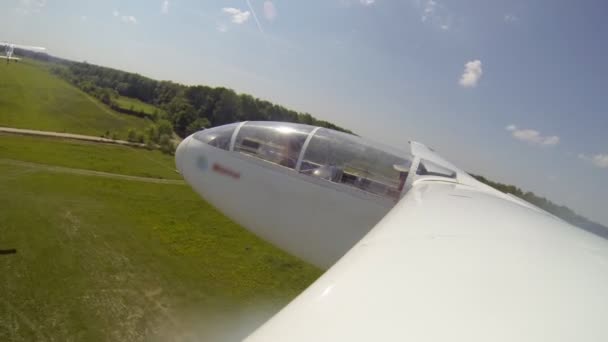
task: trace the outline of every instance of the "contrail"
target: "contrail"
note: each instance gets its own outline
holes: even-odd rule
[[[246,0],[246,2],[251,12],[258,27],[261,33],[264,33],[264,31],[261,25],[260,21],[259,21],[255,11],[254,10],[250,2],[250,0]]]

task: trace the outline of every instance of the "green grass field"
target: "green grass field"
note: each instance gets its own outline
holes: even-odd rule
[[[0,133],[0,158],[11,159],[44,164],[48,164],[74,168],[94,170],[136,176],[167,179],[181,179],[180,175],[175,172],[174,158],[156,150],[150,151],[145,149],[109,144],[102,144],[80,141],[52,138],[21,136],[8,134],[4,135]]]
[[[28,59],[24,59],[19,63],[4,65],[0,68],[0,126],[62,132],[76,133],[99,136],[109,131],[118,133],[119,137],[125,138],[128,128],[142,129],[150,122],[144,119],[115,112],[90,96],[50,73],[46,64]]]
[[[151,115],[156,112],[161,113],[162,111],[158,108],[154,106],[141,101],[138,99],[136,99],[122,96],[118,96],[120,97],[112,100],[121,108],[127,110],[131,110]]]
[[[0,341],[146,341],[233,340],[244,336],[285,304],[321,274],[318,270],[282,252],[257,238],[232,222],[212,208],[185,185],[165,185],[50,172],[32,167],[0,164],[0,249],[17,249],[17,254],[0,256]],[[115,146],[86,144],[36,138],[4,136],[0,138],[0,157],[138,175],[143,167],[152,171],[154,166],[138,155],[150,152],[139,150],[122,150]],[[150,172],[150,176],[170,177],[160,168]]]

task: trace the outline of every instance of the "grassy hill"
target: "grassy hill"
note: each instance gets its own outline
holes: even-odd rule
[[[117,133],[119,137],[126,137],[126,133],[129,128],[142,129],[148,124],[147,120],[115,112],[95,99],[49,72],[47,64],[29,59],[25,59],[18,63],[3,65],[0,69],[0,126],[4,126],[62,132],[76,133],[99,136],[108,132]]]
[[[162,113],[162,110],[154,106],[141,101],[137,99],[123,96],[119,96],[113,100],[120,109],[125,110],[143,113],[149,115],[153,115],[155,112]]]

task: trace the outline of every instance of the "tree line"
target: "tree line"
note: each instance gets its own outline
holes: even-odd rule
[[[202,128],[212,127],[239,121],[281,121],[319,126],[350,133],[352,132],[329,122],[317,119],[308,113],[301,113],[267,101],[259,99],[247,94],[238,94],[234,90],[223,87],[213,87],[201,85],[195,86],[188,86],[168,81],[158,81],[136,74],[90,64],[63,60],[57,66],[52,69],[54,73],[110,106],[113,98],[119,95],[138,99],[161,109],[164,117],[150,118],[154,120],[166,119],[170,122],[176,134],[182,138]]]
[[[512,194],[552,214],[573,225],[584,229],[605,238],[608,238],[608,228],[592,221],[578,214],[571,209],[565,206],[556,204],[545,198],[537,195],[529,191],[526,192],[515,186],[500,183],[489,180],[482,176],[476,175],[471,175],[481,182],[486,184],[502,192]]]

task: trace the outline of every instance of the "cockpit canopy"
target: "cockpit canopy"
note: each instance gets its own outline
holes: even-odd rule
[[[238,152],[281,167],[287,168],[306,175],[331,182],[344,185],[377,195],[395,199],[399,197],[404,187],[406,178],[412,163],[413,158],[409,153],[372,143],[356,136],[328,129],[300,124],[277,122],[246,122],[227,125],[205,130],[195,133],[194,138],[215,147],[228,151]]]

